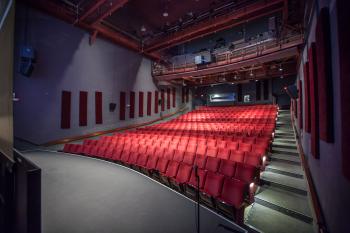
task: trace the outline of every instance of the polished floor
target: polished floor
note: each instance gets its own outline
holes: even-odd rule
[[[42,169],[42,215],[43,233],[117,233],[143,233],[147,232],[152,233],[197,233],[196,222],[196,206],[193,201],[157,182],[145,176],[130,169],[111,163],[90,158],[62,153],[37,150],[23,153],[31,160]],[[218,215],[205,207],[201,207],[200,214],[200,232],[209,233],[246,232],[230,221]]]

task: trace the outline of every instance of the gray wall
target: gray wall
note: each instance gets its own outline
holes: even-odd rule
[[[0,152],[11,158],[13,157],[12,149],[13,147],[13,117],[12,97],[13,75],[13,51],[14,29],[14,15],[15,11],[13,6],[10,11],[6,20],[5,20],[2,28],[0,28],[0,49],[1,53],[0,58],[0,119]],[[6,7],[4,6],[0,5],[2,7]]]
[[[336,21],[336,0],[323,0],[319,2],[319,10],[324,6],[329,6],[330,10],[331,31],[332,63],[333,90],[334,98],[333,102],[334,106],[333,112],[334,116],[335,142],[330,144],[320,140],[320,159],[316,159],[311,155],[310,140],[310,135],[303,130],[301,132],[302,146],[307,157],[307,161],[311,171],[312,176],[326,221],[328,229],[331,233],[341,233],[349,232],[349,216],[348,212],[350,208],[350,181],[345,178],[342,173],[342,159],[340,139],[342,126],[340,112],[340,95],[339,91],[340,87],[339,66],[339,52]],[[317,12],[313,18],[310,34],[307,40],[308,45],[315,40],[315,32]],[[301,65],[299,69],[299,77],[302,81],[304,87],[303,66]],[[307,61],[307,47],[303,52],[303,61]]]
[[[27,24],[28,31],[26,43],[24,38],[25,6],[19,5],[16,14],[16,40],[15,61],[18,61],[19,46],[24,43],[33,46],[37,53],[37,61],[32,77],[28,78],[21,75],[15,69],[14,88],[16,93],[21,100],[14,105],[15,136],[34,143],[41,144],[46,142],[63,138],[91,133],[97,131],[111,129],[136,123],[146,122],[158,118],[160,114],[154,114],[154,92],[152,96],[152,115],[148,117],[146,111],[147,91],[153,91],[158,90],[151,77],[151,61],[136,53],[99,38],[91,47],[89,43],[89,34],[84,31],[57,19],[29,8]],[[128,119],[129,113],[127,108],[125,121],[119,121],[119,101],[120,91],[127,91],[127,103],[129,103],[129,92],[132,90],[136,92],[144,90],[144,117],[138,118],[138,93],[136,93],[135,104],[135,119]],[[61,107],[61,90],[72,91],[71,124],[71,129],[60,129]],[[79,127],[79,91],[88,91],[88,126]],[[103,91],[103,124],[95,125],[95,91]],[[181,105],[181,88],[177,88],[177,102],[176,107],[166,111],[162,114],[174,113]],[[116,111],[110,113],[109,106],[110,102],[117,103]]]

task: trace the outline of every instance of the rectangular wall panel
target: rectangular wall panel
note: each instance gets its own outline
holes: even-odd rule
[[[95,92],[95,114],[96,124],[102,124],[102,96],[102,92]]]
[[[165,111],[165,93],[164,89],[161,89],[161,111]]]
[[[159,101],[159,92],[157,91],[155,91],[154,106],[154,112],[157,113],[158,113]]]
[[[147,115],[150,116],[151,116],[152,108],[151,109],[152,101],[152,92],[147,92]]]
[[[87,118],[88,96],[88,92],[84,91],[80,91],[79,96],[79,126],[87,126]]]
[[[318,99],[317,66],[316,52],[316,48],[315,43],[312,43],[309,49],[309,70],[310,92],[310,96],[311,118],[311,152],[314,157],[318,159],[319,157],[319,126],[318,105],[319,107]]]
[[[172,107],[175,108],[176,106],[176,88],[172,88]]]
[[[119,107],[120,105],[119,115],[120,113],[119,118],[121,120],[125,120],[125,116],[126,104],[126,93],[124,92],[120,92],[120,102]]]
[[[64,129],[68,129],[70,128],[71,112],[71,92],[69,91],[62,91],[61,106],[61,128]]]
[[[144,109],[143,111],[144,105],[144,92],[139,92],[139,117],[143,117]]]
[[[350,114],[350,75],[350,28],[348,24],[343,22],[348,22],[349,14],[348,1],[336,1],[337,21],[338,32],[339,54],[339,59],[340,93],[340,106],[341,106],[339,110],[341,114],[341,138],[342,168],[343,173],[346,178],[350,181],[350,148],[349,144],[350,138],[350,122],[349,118]]]
[[[306,62],[304,65],[303,69],[304,79],[304,119],[305,131],[308,133],[312,132],[311,131],[311,117],[310,98],[310,88],[309,69],[309,62]]]
[[[167,88],[167,109],[170,109],[171,98],[170,95],[170,88]]]
[[[300,80],[298,80],[298,124],[300,129],[304,128],[303,127],[303,113],[302,111],[303,107],[303,103],[302,86],[302,81]]]
[[[333,89],[332,78],[331,55],[330,40],[331,32],[330,34],[329,15],[329,8],[325,7],[326,8],[322,8],[319,14],[317,23],[316,28],[316,40],[317,62],[318,93],[319,113],[319,129],[320,139],[329,143],[334,141],[333,128]]]
[[[135,92],[131,91],[130,92],[130,103],[129,114],[129,118],[134,118],[135,116]]]

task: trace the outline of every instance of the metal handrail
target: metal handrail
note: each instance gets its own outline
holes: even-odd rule
[[[214,62],[206,65],[206,67],[209,67],[236,62],[231,60],[235,59],[240,58],[239,60],[244,60],[248,56],[254,54],[258,56],[263,54],[265,50],[266,51],[278,47],[283,48],[283,46],[291,42],[294,42],[298,40],[303,39],[303,34],[299,33],[298,34],[294,34],[284,38],[278,39],[273,38],[272,40],[258,41],[256,43],[242,48],[238,48],[232,51],[227,51],[222,53],[214,54]],[[184,72],[188,70],[197,69],[195,62],[186,62],[185,64],[177,65],[173,64],[169,67],[156,63],[155,62],[152,68],[152,74],[157,75],[173,73],[178,72]]]
[[[4,13],[1,19],[0,20],[0,31],[1,31],[5,21],[8,15],[10,10],[13,3],[13,0],[9,0]]]

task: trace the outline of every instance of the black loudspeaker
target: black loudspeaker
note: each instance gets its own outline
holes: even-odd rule
[[[158,105],[161,105],[162,101],[160,98],[158,101]]]
[[[109,106],[109,110],[110,112],[114,112],[116,108],[116,103],[110,103]]]
[[[30,77],[33,71],[34,67],[35,59],[36,61],[35,53],[34,49],[32,47],[24,46],[20,48],[20,59],[19,72],[23,75],[27,77]]]

